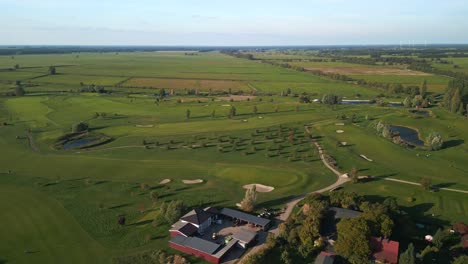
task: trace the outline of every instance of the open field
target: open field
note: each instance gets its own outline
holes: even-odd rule
[[[431,76],[431,75],[423,72],[401,69],[397,68],[380,66],[376,67],[356,66],[352,66],[348,67],[308,67],[304,69],[311,71],[320,71],[326,73],[334,73],[346,75],[371,75],[378,76],[382,75],[405,76]]]
[[[417,116],[402,107],[379,107],[375,105],[339,105],[329,106],[317,103],[300,103],[296,94],[305,92],[314,99],[330,92],[348,98],[361,97],[373,99],[380,91],[326,78],[212,52],[191,56],[178,52],[37,55],[0,56],[0,68],[8,68],[17,63],[25,67],[17,71],[0,72],[0,191],[0,210],[7,212],[0,232],[0,254],[0,263],[72,263],[109,262],[116,258],[156,249],[171,250],[167,247],[169,223],[153,224],[162,202],[181,200],[190,208],[201,206],[235,206],[245,195],[244,185],[256,183],[271,187],[258,195],[258,208],[282,208],[292,197],[321,189],[334,183],[337,177],[322,164],[317,150],[304,130],[305,125],[310,128],[312,135],[337,162],[340,171],[350,171],[352,167],[360,168],[360,174],[419,182],[420,177],[429,176],[436,186],[468,190],[468,144],[468,124],[462,116],[451,114],[437,106],[430,108],[431,116]],[[423,191],[420,187],[381,180],[360,184],[348,184],[344,187],[377,200],[394,195],[415,219],[431,219],[434,213],[444,226],[468,218],[465,194],[442,191],[435,193]],[[378,120],[417,129],[423,139],[434,130],[441,133],[446,141],[445,148],[439,151],[409,150],[376,135],[371,123]],[[111,138],[106,143],[86,148],[59,149],[52,147],[80,121],[89,124],[88,136]],[[411,84],[427,79],[431,92],[442,91],[444,76],[386,76],[373,74],[368,77]],[[158,88],[224,91],[217,95],[181,95],[157,97]],[[20,77],[27,83],[25,96],[7,96],[2,93],[14,91],[13,81]],[[110,93],[79,93],[80,82],[105,86]],[[48,65],[56,65],[59,75],[47,75]],[[125,215],[127,222],[122,227],[117,224],[118,215]],[[234,92],[242,90],[250,96],[224,94],[230,89]],[[203,180],[196,184],[184,184],[184,180]],[[278,96],[289,88],[292,94],[288,96]],[[152,191],[159,195],[156,201],[149,197]],[[415,202],[406,202],[409,195],[415,197]],[[347,142],[346,146],[338,147],[336,142]],[[350,118],[354,113],[357,119],[353,124]],[[115,85],[132,86],[136,88],[122,88]],[[365,160],[359,156],[364,155],[373,161]],[[237,114],[229,116],[234,108]]]
[[[234,92],[239,91],[243,91],[248,92],[251,90],[245,82],[238,81],[224,80],[209,80],[187,79],[172,79],[150,78],[132,78],[121,85],[127,86],[148,87],[154,88],[185,89],[198,89],[202,90],[227,91],[231,89]]]

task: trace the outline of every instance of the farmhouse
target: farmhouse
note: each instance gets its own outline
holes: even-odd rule
[[[238,249],[242,252],[255,242],[257,235],[257,231],[253,231],[252,228],[255,230],[264,230],[269,227],[270,220],[258,217],[235,210],[225,208],[219,211],[215,208],[209,207],[204,209],[198,208],[191,211],[179,219],[170,229],[171,238],[169,242],[169,246],[175,249],[191,255],[196,256],[212,263],[219,263],[233,251]],[[221,228],[225,219],[224,226],[230,232],[218,233],[217,230]],[[238,227],[244,223],[249,225],[250,229]],[[232,224],[230,220],[234,220]]]
[[[372,257],[375,262],[380,263],[397,264],[398,262],[399,246],[399,242],[381,238],[371,237],[370,242],[373,253],[372,252]]]

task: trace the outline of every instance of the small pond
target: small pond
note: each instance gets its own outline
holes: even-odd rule
[[[418,146],[420,146],[424,145],[424,143],[419,137],[419,135],[417,131],[413,129],[407,127],[399,126],[390,126],[391,133],[392,132],[399,132],[400,138],[404,141],[411,144]]]
[[[79,148],[91,144],[89,143],[97,142],[100,140],[96,138],[82,138],[80,139],[79,139],[67,142],[64,144],[63,145],[63,149],[70,149]]]
[[[420,116],[424,116],[426,117],[430,116],[430,113],[428,111],[420,110],[410,110],[410,113]]]

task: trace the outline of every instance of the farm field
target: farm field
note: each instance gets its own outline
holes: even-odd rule
[[[132,91],[122,87],[131,86],[133,90],[140,88],[189,89],[196,89],[207,92],[211,89],[215,91],[234,92],[242,91],[246,93],[280,93],[289,88],[293,87],[295,93],[322,93],[331,86],[349,96],[355,94],[357,89],[362,94],[371,96],[376,95],[375,91],[369,89],[325,79],[311,74],[282,69],[254,61],[241,60],[215,52],[199,53],[195,56],[188,56],[181,52],[164,52],[142,53],[137,53],[99,54],[30,55],[23,55],[11,57],[5,56],[0,56],[0,68],[8,69],[18,64],[21,69],[14,71],[6,71],[0,72],[0,83],[14,85],[15,80],[20,80],[30,85],[38,85],[25,89],[33,91],[43,91],[49,85],[62,86],[66,85],[75,89],[79,89],[81,84],[88,85],[102,85],[111,90],[120,91]],[[48,68],[51,64],[57,68],[57,75],[48,75]]]
[[[396,197],[414,219],[422,219],[446,226],[468,218],[466,194],[446,191],[428,192],[419,187],[385,180],[391,178],[415,182],[426,176],[431,178],[434,186],[468,190],[468,133],[468,124],[463,116],[449,113],[436,104],[426,109],[428,116],[419,116],[402,107],[309,103],[300,102],[299,95],[303,93],[314,100],[331,93],[348,98],[375,99],[381,91],[323,77],[213,52],[202,52],[186,56],[184,52],[137,52],[133,53],[84,53],[76,54],[0,56],[0,68],[5,69],[20,64],[19,71],[0,71],[0,209],[7,213],[0,230],[0,250],[0,263],[118,263],[121,258],[159,249],[176,254],[168,245],[170,223],[158,221],[162,202],[182,200],[187,208],[212,206],[235,207],[245,195],[244,185],[256,183],[274,187],[273,191],[258,194],[257,208],[281,209],[294,197],[327,187],[336,181],[336,176],[325,167],[311,138],[315,139],[336,162],[339,170],[346,173],[356,166],[362,174],[376,177],[375,181],[356,184],[347,183],[344,188],[377,200],[390,196]],[[445,147],[438,151],[405,148],[377,135],[373,127],[377,121],[416,129],[422,141],[434,130],[444,136]],[[431,92],[442,93],[448,78],[437,76],[405,76],[366,74],[358,77],[420,85],[426,78]],[[85,122],[89,127],[80,140],[105,139],[96,144],[68,148],[63,140],[79,122]],[[24,83],[25,95],[14,96],[16,79]],[[104,86],[105,92],[84,90],[91,85]],[[125,214],[126,224],[119,227],[117,219]],[[50,65],[56,66],[57,74],[48,74]],[[185,184],[184,180],[201,181],[197,184]],[[389,95],[384,100],[398,100],[397,96]],[[201,90],[200,94],[188,93],[190,89]],[[194,263],[204,263],[200,259],[188,258]],[[346,146],[338,146],[337,142],[347,142]],[[373,161],[360,158],[365,155]],[[159,184],[169,178],[168,184]],[[179,91],[171,95],[171,89]],[[408,202],[409,195],[415,200]]]

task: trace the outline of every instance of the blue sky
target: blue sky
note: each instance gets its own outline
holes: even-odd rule
[[[0,9],[2,13],[0,17],[0,45],[25,44],[43,44],[60,45],[64,44],[93,45],[283,45],[397,44],[419,43],[468,43],[468,5],[466,0],[448,0],[444,1],[424,0],[395,0],[391,1],[375,0],[291,0],[287,1],[241,0],[230,1],[218,0],[87,0],[74,1],[64,0],[0,0]]]

